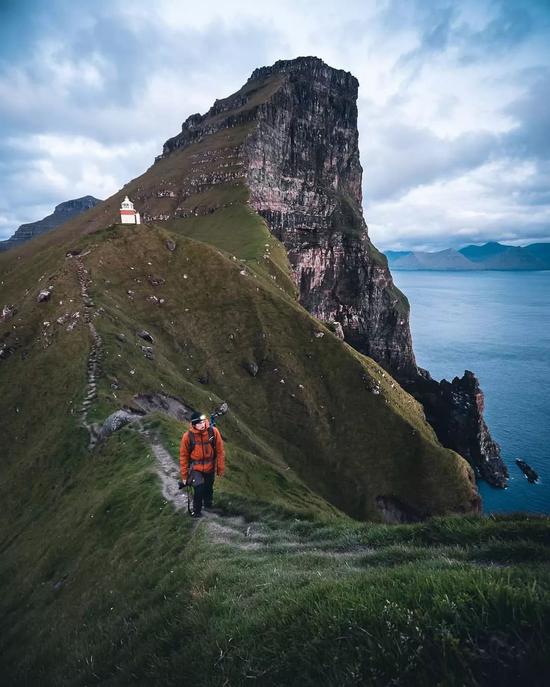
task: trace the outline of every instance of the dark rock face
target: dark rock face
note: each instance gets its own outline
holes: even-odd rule
[[[81,198],[70,200],[57,205],[53,213],[41,220],[31,223],[21,225],[16,231],[8,240],[0,242],[0,250],[7,250],[23,243],[37,236],[52,230],[58,227],[73,217],[101,203],[102,201],[91,196],[86,196]]]
[[[266,220],[271,230],[286,247],[300,293],[300,302],[323,322],[339,322],[346,341],[393,371],[412,372],[416,367],[408,328],[406,299],[394,286],[385,260],[371,244],[361,210],[362,169],[359,159],[357,120],[358,81],[350,73],[330,68],[317,58],[300,58],[296,60],[278,62],[271,67],[255,70],[248,83],[268,78],[281,78],[280,88],[256,111],[257,125],[246,143],[247,183],[251,192],[250,203]]]
[[[381,495],[376,497],[376,503],[384,522],[391,523],[403,523],[420,522],[426,518],[426,514],[421,514],[417,512],[412,508],[392,496],[385,496]]]
[[[467,459],[475,469],[478,476],[497,487],[505,487],[509,475],[507,468],[500,456],[500,447],[492,439],[483,417],[484,399],[477,377],[471,371],[465,371],[463,378],[455,377],[451,383],[445,380],[438,382],[432,379],[427,371],[419,369],[420,374],[409,382],[409,391],[423,403],[427,419],[434,428],[441,442],[446,446],[451,448]]]
[[[385,257],[371,244],[361,206],[362,169],[359,158],[357,116],[358,81],[348,72],[331,68],[316,57],[304,57],[257,69],[239,92],[216,103],[206,115],[192,115],[183,123],[182,132],[165,143],[161,159],[213,133],[245,126],[246,133],[233,143],[223,168],[210,175],[198,174],[208,160],[198,159],[192,182],[197,191],[212,184],[245,182],[249,189],[251,206],[266,220],[270,230],[286,247],[302,305],[334,329],[353,347],[376,360],[421,402],[442,443],[470,460],[481,476],[499,486],[504,486],[507,472],[483,419],[483,397],[475,376],[470,373],[458,381],[437,383],[416,366],[410,333],[408,300],[394,285]]]
[[[516,459],[516,463],[523,473],[527,479],[529,483],[537,483],[539,478],[537,472],[530,466],[526,462],[521,459]]]

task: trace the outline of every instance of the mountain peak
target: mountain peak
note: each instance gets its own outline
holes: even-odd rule
[[[60,226],[70,219],[102,203],[102,201],[90,195],[87,195],[82,197],[65,201],[56,205],[53,213],[37,221],[20,225],[11,237],[4,241],[0,241],[0,251],[7,250],[26,242],[35,237],[48,232]]]
[[[276,75],[299,74],[301,75],[306,74],[315,78],[331,76],[342,79],[357,89],[359,84],[358,80],[349,72],[329,66],[320,58],[313,56],[302,56],[289,60],[279,60],[272,65],[258,68],[253,71],[247,83],[265,79]]]
[[[82,197],[65,201],[58,204],[55,208],[54,213],[77,210],[80,209],[83,211],[90,208],[94,207],[103,201],[90,195],[87,195]]]

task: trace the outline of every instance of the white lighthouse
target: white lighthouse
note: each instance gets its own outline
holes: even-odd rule
[[[120,207],[121,223],[126,224],[140,224],[140,214],[134,210],[134,205],[127,196],[126,196]]]

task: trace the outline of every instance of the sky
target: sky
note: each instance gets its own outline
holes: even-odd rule
[[[57,203],[89,194],[105,199],[150,166],[165,140],[179,132],[188,114],[207,111],[214,101],[239,89],[255,68],[302,55],[315,55],[334,67],[351,71],[359,80],[359,136],[363,178],[364,211],[372,241],[382,250],[435,250],[494,240],[519,245],[550,240],[550,0],[349,0],[255,1],[94,0],[0,0],[0,240],[9,237],[20,224],[49,215]]]

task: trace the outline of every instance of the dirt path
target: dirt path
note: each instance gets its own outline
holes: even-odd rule
[[[207,529],[209,541],[215,545],[228,545],[244,551],[278,553],[296,556],[311,555],[322,557],[341,557],[351,559],[364,556],[373,551],[369,547],[358,545],[348,547],[344,550],[340,547],[323,546],[294,537],[285,529],[275,532],[257,521],[248,522],[241,516],[229,516],[218,510],[203,510],[203,518],[196,521],[195,527]],[[187,518],[187,491],[178,489],[179,469],[171,455],[151,433],[136,423],[136,428],[149,444],[155,461],[155,469],[160,481],[163,498],[172,503],[176,511],[182,511]]]
[[[178,466],[170,454],[159,441],[154,438],[149,431],[136,425],[139,432],[148,442],[156,463],[155,469],[160,481],[163,498],[172,503],[176,511],[183,510],[187,517],[188,501],[187,490],[180,490],[178,484],[180,476]],[[195,521],[197,526],[204,523],[208,528],[212,536],[212,540],[222,543],[229,543],[232,536],[239,535],[242,528],[246,529],[247,525],[244,518],[224,517],[216,512],[203,510],[204,519]]]
[[[74,262],[77,272],[84,315],[83,318],[89,329],[91,343],[87,366],[87,381],[85,397],[80,409],[82,426],[86,428],[89,434],[89,449],[93,449],[97,441],[97,430],[94,424],[88,421],[88,410],[97,397],[97,382],[100,371],[100,363],[102,351],[102,340],[92,321],[92,310],[94,303],[89,294],[88,289],[90,281],[88,271],[82,261],[82,256],[74,256]]]

